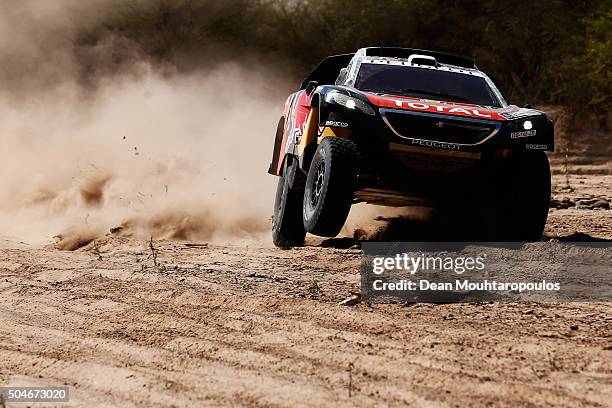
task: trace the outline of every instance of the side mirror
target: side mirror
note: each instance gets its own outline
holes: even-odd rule
[[[310,81],[305,89],[305,92],[308,94],[306,95],[310,95],[319,84],[318,81]]]
[[[529,104],[525,104],[524,107],[525,108],[530,109],[533,107]]]

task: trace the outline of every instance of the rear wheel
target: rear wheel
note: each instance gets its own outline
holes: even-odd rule
[[[500,190],[495,200],[495,239],[502,241],[537,241],[541,239],[548,215],[551,192],[551,177],[548,159],[544,152],[526,152],[524,153],[516,153],[510,157],[501,170]]]
[[[273,214],[272,221],[272,231],[273,243],[280,248],[287,248],[303,245],[306,233],[302,220],[302,205],[304,189],[304,175],[297,167],[297,162],[290,157],[287,157],[282,174],[279,178],[278,182]]]
[[[312,160],[306,181],[303,203],[303,223],[306,231],[319,236],[334,237],[339,233],[347,218],[352,202],[354,192],[356,173],[359,157],[356,146],[352,141],[335,137],[329,137],[324,139],[318,147]]]

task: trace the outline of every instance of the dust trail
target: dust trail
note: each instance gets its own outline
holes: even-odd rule
[[[45,242],[58,233],[71,249],[75,240],[86,240],[117,227],[116,232],[163,238],[202,239],[253,238],[268,230],[275,180],[266,173],[275,125],[282,103],[268,95],[269,83],[267,77],[231,64],[217,71],[186,76],[163,77],[151,69],[139,77],[128,76],[110,79],[85,100],[73,89],[42,93],[27,106],[12,106],[7,97],[0,100],[0,129],[3,160],[0,165],[3,181],[0,186],[0,229],[2,234],[31,242]]]

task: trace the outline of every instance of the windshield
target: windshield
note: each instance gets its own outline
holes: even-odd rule
[[[500,107],[500,104],[484,78],[477,76],[433,69],[363,63],[361,67],[355,85],[358,90],[392,93],[406,95],[414,97],[436,99],[496,107]]]

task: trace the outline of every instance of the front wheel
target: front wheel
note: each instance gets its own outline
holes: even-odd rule
[[[496,240],[511,241],[539,241],[543,233],[548,215],[551,192],[551,177],[548,159],[544,152],[526,152],[524,153],[515,153],[503,166],[500,186],[501,190],[498,194],[495,207],[496,225]]]
[[[339,233],[346,220],[352,203],[359,155],[355,143],[349,140],[335,137],[326,137],[318,147],[311,163],[306,181],[303,203],[303,223],[306,231],[313,234],[326,237],[334,237]]]

